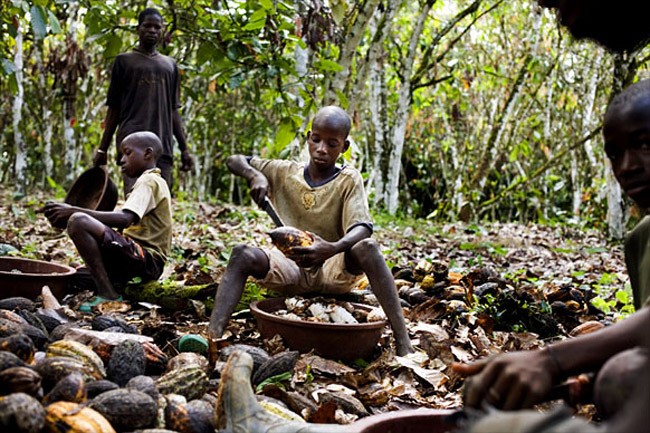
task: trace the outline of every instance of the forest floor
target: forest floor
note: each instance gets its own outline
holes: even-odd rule
[[[631,296],[620,243],[609,243],[601,233],[564,226],[523,225],[510,223],[440,224],[424,220],[398,221],[379,214],[374,232],[398,285],[411,336],[418,351],[402,358],[393,354],[391,330],[387,326],[370,359],[342,363],[302,353],[290,375],[274,373],[261,392],[284,402],[310,421],[346,423],[369,414],[414,407],[457,408],[462,405],[460,394],[463,381],[447,368],[451,361],[467,362],[502,351],[540,347],[554,339],[567,338],[572,328],[592,319],[606,325],[622,318],[631,308]],[[162,279],[162,285],[182,294],[183,287],[201,288],[191,300],[174,297],[170,306],[166,299],[125,302],[126,307],[111,312],[136,325],[141,333],[150,335],[169,357],[176,354],[178,338],[187,333],[207,335],[207,324],[214,290],[225,268],[231,248],[238,243],[271,246],[267,232],[272,228],[269,216],[256,208],[175,200],[173,252]],[[79,265],[81,261],[65,232],[51,228],[45,217],[37,212],[47,198],[43,195],[17,199],[5,190],[1,194],[0,247],[22,257]],[[250,283],[241,310],[233,317],[222,345],[246,344],[263,348],[272,356],[287,350],[279,339],[262,340],[246,303],[267,296],[265,291]],[[84,317],[76,312],[75,307],[90,295],[88,291],[62,299],[82,327]],[[373,304],[371,292],[362,283],[353,292],[353,300]],[[322,408],[325,393],[338,396],[337,411]],[[576,410],[592,418],[593,408],[579,406]],[[297,393],[311,400],[297,404],[291,396]]]

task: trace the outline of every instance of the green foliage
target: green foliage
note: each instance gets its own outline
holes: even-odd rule
[[[285,389],[283,382],[289,381],[292,376],[292,372],[288,371],[283,373],[270,377],[266,379],[256,386],[256,392],[259,392],[267,385],[273,384],[277,386],[282,389]]]

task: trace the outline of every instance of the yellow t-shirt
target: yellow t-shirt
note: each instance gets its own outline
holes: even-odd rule
[[[263,173],[268,179],[271,190],[270,197],[280,216],[285,224],[315,233],[326,241],[334,242],[340,239],[353,227],[359,225],[367,226],[372,232],[372,224],[362,179],[360,173],[352,167],[344,166],[330,179],[320,185],[308,184],[304,163],[284,160],[270,160],[254,157],[250,159],[250,165]]]
[[[123,230],[123,234],[131,238],[155,256],[165,261],[171,249],[172,226],[171,197],[169,189],[165,181],[160,174],[160,169],[156,168],[145,171],[138,179],[121,210],[128,210],[136,214],[139,218],[139,222]]]

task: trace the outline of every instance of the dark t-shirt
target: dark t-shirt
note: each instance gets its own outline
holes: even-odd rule
[[[118,112],[119,125],[116,137],[117,146],[128,134],[139,131],[149,131],[155,133],[161,139],[163,146],[163,154],[171,159],[173,152],[173,125],[172,116],[174,109],[180,108],[180,82],[178,69],[174,59],[158,53],[152,57],[136,51],[118,55],[113,64],[107,99],[107,105]]]

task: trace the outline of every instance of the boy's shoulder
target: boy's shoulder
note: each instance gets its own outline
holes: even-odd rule
[[[136,180],[136,183],[140,183],[158,192],[164,196],[171,196],[169,189],[166,182],[162,176],[159,168],[155,168],[144,171]]]

